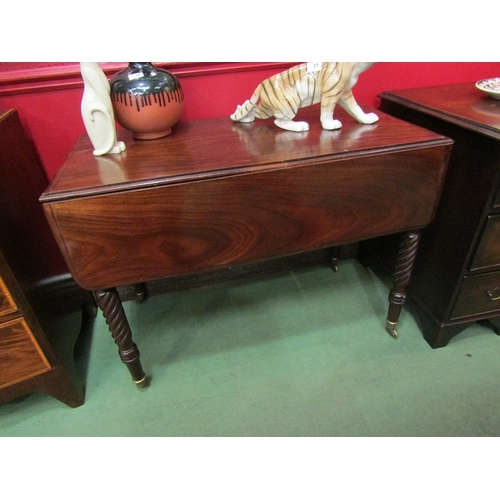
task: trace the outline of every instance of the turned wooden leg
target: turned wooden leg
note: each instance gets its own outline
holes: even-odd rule
[[[393,278],[393,286],[390,291],[389,296],[389,306],[386,324],[386,329],[393,338],[398,338],[398,333],[396,329],[402,307],[406,299],[406,290],[411,278],[411,274],[415,260],[420,236],[419,232],[410,232],[403,235],[399,246]]]
[[[141,365],[139,350],[133,341],[131,332],[126,315],[116,289],[109,289],[107,290],[98,290],[94,292],[96,299],[98,305],[102,311],[111,333],[118,347],[121,360],[125,363],[130,373],[135,384],[141,388],[146,386],[146,377]]]

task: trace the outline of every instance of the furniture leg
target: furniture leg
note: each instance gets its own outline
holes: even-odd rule
[[[134,284],[134,301],[138,304],[140,304],[147,300],[148,296],[147,288],[146,287],[144,283]]]
[[[115,341],[118,346],[120,358],[126,365],[136,386],[140,388],[145,387],[146,383],[146,377],[141,365],[139,351],[135,343],[133,342],[132,335],[126,315],[116,289],[111,289],[94,291],[97,303],[102,311],[111,333]]]
[[[413,267],[420,238],[419,232],[408,232],[402,236],[396,260],[395,269],[393,275],[393,286],[390,291],[389,296],[389,306],[386,324],[386,331],[394,338],[398,338],[398,333],[396,329],[402,307],[405,302],[407,294],[406,291],[410,280]]]
[[[332,248],[331,265],[332,269],[336,274],[339,270],[338,265],[338,263],[340,256],[340,246],[337,246]]]

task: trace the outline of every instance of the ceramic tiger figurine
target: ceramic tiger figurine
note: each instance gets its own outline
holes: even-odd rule
[[[375,113],[364,113],[353,96],[352,89],[357,82],[360,74],[375,63],[345,62],[326,62],[324,63],[305,63],[294,66],[288,70],[273,76],[260,83],[249,100],[238,106],[236,110],[231,116],[232,121],[245,122],[252,122],[256,117],[263,119],[275,117],[274,123],[279,127],[286,130],[298,132],[306,131],[310,128],[307,122],[293,120],[299,109],[321,102],[320,122],[323,128],[327,130],[334,130],[341,127],[342,123],[333,117],[335,107],[337,103],[341,106],[360,123],[371,124],[379,120]]]

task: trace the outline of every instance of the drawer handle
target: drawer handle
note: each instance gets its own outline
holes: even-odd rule
[[[497,287],[493,289],[486,292],[490,300],[499,300],[500,298],[500,287]]]

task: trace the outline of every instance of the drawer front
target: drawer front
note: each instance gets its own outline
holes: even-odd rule
[[[492,216],[489,216],[479,244],[474,257],[471,267],[472,271],[500,265],[500,215],[496,215]]]
[[[34,336],[29,327],[23,318],[17,319],[0,324],[0,389],[13,384],[50,370],[51,366],[38,344]]]
[[[494,272],[476,276],[465,277],[462,284],[461,290],[454,307],[451,315],[451,319],[455,319],[467,317],[473,315],[488,313],[496,313],[500,314],[500,272]]]
[[[0,317],[7,314],[17,311],[17,306],[9,292],[9,291],[1,277],[0,278]]]

